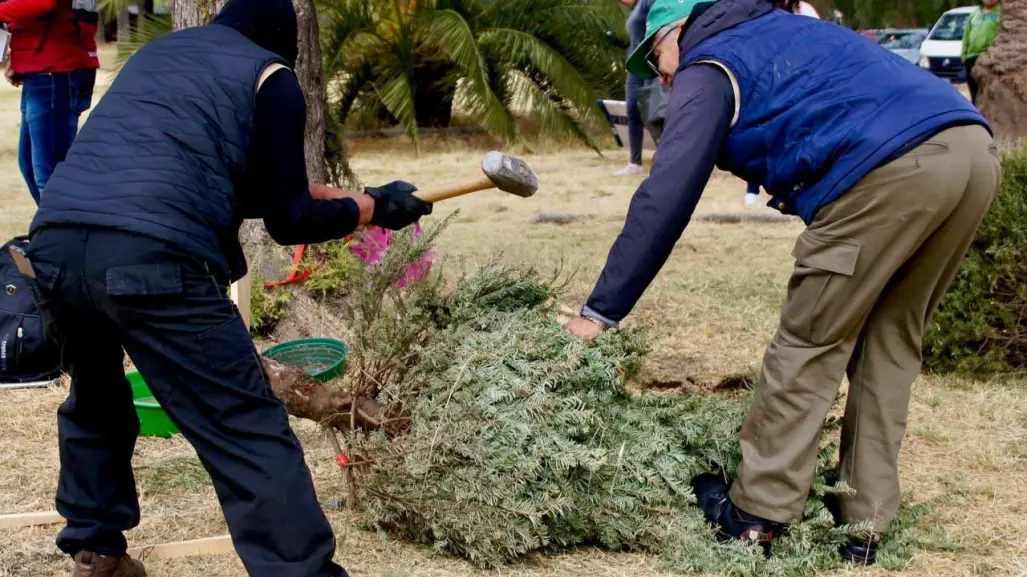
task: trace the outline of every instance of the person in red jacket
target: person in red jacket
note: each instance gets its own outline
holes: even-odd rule
[[[19,165],[36,205],[56,165],[64,159],[77,132],[80,115],[91,106],[96,70],[99,66],[95,39],[98,21],[95,2],[91,0],[5,0],[0,3],[0,21],[6,25],[11,35],[6,77],[13,85],[22,87]]]

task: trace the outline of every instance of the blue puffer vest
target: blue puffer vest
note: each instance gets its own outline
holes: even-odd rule
[[[760,183],[774,198],[769,205],[787,214],[798,214],[808,225],[819,209],[841,196],[872,170],[905,151],[904,146],[961,123],[989,126],[974,106],[951,85],[849,30],[829,22],[795,15],[774,8],[764,0],[721,0],[697,18],[682,37],[682,67],[701,61],[713,61],[730,71],[738,84],[738,116],[719,157],[718,166],[748,181]]]
[[[260,74],[267,65],[285,60],[257,46],[236,30],[218,24],[176,31],[147,45],[129,60],[87,120],[63,163],[59,164],[49,182],[30,232],[51,226],[92,226],[116,229],[160,239],[203,260],[235,281],[246,273],[246,263],[237,238],[242,219],[241,200],[236,189],[244,183],[248,155],[253,140],[256,90]]]

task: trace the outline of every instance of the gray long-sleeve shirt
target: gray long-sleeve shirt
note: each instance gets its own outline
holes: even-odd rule
[[[627,316],[664,264],[688,224],[714,168],[735,112],[734,92],[730,80],[721,69],[706,63],[685,67],[677,73],[668,105],[665,127],[649,178],[644,181],[632,198],[624,227],[611,249],[605,266],[583,312],[615,324]]]
[[[632,9],[626,23],[626,27],[629,38],[629,54],[634,50],[644,37],[645,33],[647,16],[655,0],[637,0]]]

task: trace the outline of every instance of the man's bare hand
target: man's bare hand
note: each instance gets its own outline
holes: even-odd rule
[[[582,317],[578,317],[568,320],[563,326],[566,331],[578,337],[588,341],[592,341],[599,337],[603,331],[603,327],[588,319]]]
[[[359,209],[359,225],[362,226],[369,224],[373,216],[375,203],[373,198],[365,193],[348,191],[321,184],[310,183],[309,188],[311,196],[316,200],[329,200],[350,198],[356,203]]]
[[[10,84],[16,88],[22,85],[21,81],[16,78],[9,64],[5,70],[5,77]]]

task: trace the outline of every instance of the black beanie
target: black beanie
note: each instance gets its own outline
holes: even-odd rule
[[[298,27],[295,9],[290,0],[228,0],[212,23],[230,27],[240,32],[259,46],[280,56],[287,61],[290,67],[294,67],[298,52]]]

